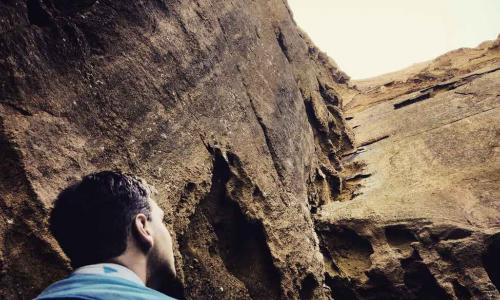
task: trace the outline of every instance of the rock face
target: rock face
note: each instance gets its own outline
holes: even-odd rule
[[[476,49],[460,49],[446,54],[430,62],[417,65],[405,70],[364,81],[352,82],[357,88],[344,95],[344,111],[354,131],[357,150],[343,157],[344,166],[354,165],[360,168],[359,174],[345,181],[355,183],[358,187],[352,201],[334,202],[322,207],[317,218],[317,231],[333,261],[326,280],[331,282],[333,295],[338,299],[499,299],[500,267],[500,151],[500,39],[482,44]]]
[[[159,190],[156,199],[167,212],[170,229],[175,233],[177,266],[184,285],[179,295],[191,299],[218,298],[234,299],[327,298],[331,294],[324,286],[323,259],[310,210],[337,197],[341,186],[341,153],[352,148],[335,88],[346,85],[347,77],[299,31],[284,1],[82,1],[31,0],[27,1],[1,1],[0,6],[0,200],[0,226],[1,258],[0,293],[8,299],[28,299],[69,271],[64,257],[47,231],[46,216],[55,196],[66,185],[89,172],[118,168],[142,176]]]
[[[0,294],[7,299],[28,299],[70,271],[66,259],[47,230],[46,217],[56,194],[72,181],[97,170],[120,169],[140,175],[157,188],[156,199],[167,213],[168,226],[174,234],[177,267],[184,286],[174,292],[178,298],[197,299],[498,299],[500,234],[498,210],[499,162],[498,156],[499,42],[486,43],[480,48],[460,51],[397,74],[363,82],[353,82],[298,29],[284,0],[232,1],[104,1],[16,0],[0,2]],[[358,142],[354,143],[350,127],[354,128]]]

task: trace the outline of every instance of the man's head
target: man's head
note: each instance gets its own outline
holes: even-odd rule
[[[74,268],[90,264],[109,262],[128,253],[138,256],[146,261],[148,276],[154,274],[161,274],[165,276],[175,276],[175,271],[171,237],[163,221],[163,211],[152,198],[153,189],[144,181],[138,178],[113,171],[104,171],[86,176],[79,182],[67,188],[59,194],[50,217],[50,230],[70,260]]]

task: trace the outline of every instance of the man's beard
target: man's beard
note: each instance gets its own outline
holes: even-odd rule
[[[175,298],[182,299],[184,298],[183,291],[183,284],[179,279],[172,271],[167,260],[159,252],[156,248],[152,248],[148,256],[147,267],[148,272],[147,281],[146,285],[151,288]]]

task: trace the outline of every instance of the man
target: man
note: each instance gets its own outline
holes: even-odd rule
[[[74,272],[66,278],[51,285],[38,296],[35,300],[62,299],[153,299],[157,300],[174,299],[156,290],[164,290],[176,282],[176,275],[171,236],[163,221],[163,211],[151,197],[153,190],[145,181],[135,177],[112,171],[104,171],[86,176],[79,182],[63,190],[57,198],[50,217],[50,230],[71,262]]]

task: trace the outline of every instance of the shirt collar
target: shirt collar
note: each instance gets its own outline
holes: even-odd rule
[[[95,264],[83,266],[78,268],[74,270],[73,274],[86,274],[101,275],[117,277],[131,281],[135,282],[143,286],[145,286],[144,282],[140,279],[138,275],[127,267],[118,264],[110,263],[98,263],[100,264]]]

